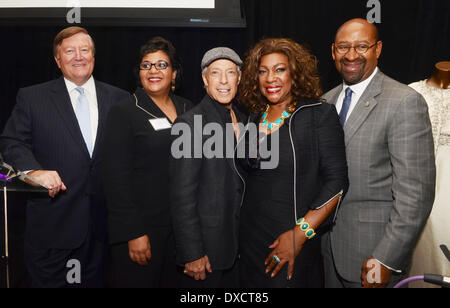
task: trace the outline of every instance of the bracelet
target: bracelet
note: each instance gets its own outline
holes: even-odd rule
[[[301,231],[305,232],[305,237],[306,235],[307,239],[311,239],[316,235],[315,230],[311,228],[309,224],[304,218],[300,218],[296,223],[299,227]]]

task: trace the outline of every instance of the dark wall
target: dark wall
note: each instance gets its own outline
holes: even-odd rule
[[[137,61],[137,54],[140,46],[152,36],[159,35],[166,37],[174,43],[184,62],[184,77],[180,93],[196,102],[204,95],[199,68],[201,59],[205,51],[215,46],[229,46],[242,55],[255,43],[263,37],[289,37],[309,46],[319,60],[319,66],[324,90],[328,90],[339,83],[340,79],[334,68],[330,53],[330,47],[337,29],[346,20],[357,17],[366,17],[369,9],[365,0],[243,0],[248,25],[247,29],[154,28],[104,27],[87,27],[94,39],[97,47],[95,77],[101,80],[131,91],[135,88],[133,69]],[[380,63],[380,67],[385,73],[402,82],[407,83],[426,78],[433,72],[435,62],[450,59],[449,53],[450,47],[449,19],[450,15],[450,0],[381,0],[381,24],[378,25],[384,45]],[[59,76],[59,71],[53,60],[52,51],[52,42],[54,37],[63,27],[0,27],[1,46],[0,51],[0,130],[2,130],[15,103],[15,97],[19,88],[47,81]],[[24,270],[22,256],[24,206],[10,207],[10,250],[13,286],[26,286],[26,274]],[[0,287],[4,287],[5,280],[3,266],[0,265]],[[0,213],[0,239],[2,239],[3,221]],[[3,255],[4,248],[1,240],[0,249]],[[24,203],[13,199],[11,203]]]
[[[330,55],[330,47],[336,30],[346,20],[356,17],[366,17],[370,9],[366,7],[368,0],[316,0],[312,1],[300,0],[243,0],[248,27],[243,29],[157,28],[105,27],[87,27],[94,39],[97,47],[95,77],[101,80],[131,91],[135,88],[133,69],[137,61],[137,54],[140,46],[152,36],[161,35],[172,41],[182,57],[184,65],[184,77],[179,94],[198,102],[204,94],[201,81],[199,63],[204,52],[213,47],[226,45],[233,48],[242,55],[255,43],[263,37],[289,37],[309,46],[319,60],[319,66],[324,90],[328,90],[340,81]],[[383,71],[394,78],[406,83],[426,78],[432,73],[434,64],[442,60],[449,60],[450,35],[449,30],[450,0],[381,0],[381,24],[378,25],[384,45],[380,66]],[[15,97],[19,88],[49,80],[59,76],[59,71],[54,63],[51,46],[53,38],[63,27],[1,27],[0,34],[2,45],[0,53],[0,129],[2,129],[15,103]]]
[[[450,0],[378,0],[381,4],[381,23],[377,24],[384,46],[379,66],[385,73],[402,82],[407,83],[420,79],[424,79],[431,74],[435,63],[444,60],[450,60]],[[248,42],[254,42],[264,36],[283,36],[290,37],[309,46],[319,60],[319,68],[323,81],[324,90],[328,90],[340,81],[331,58],[331,47],[337,28],[347,20],[357,17],[365,18],[371,9],[367,7],[368,0],[345,0],[329,1],[323,0],[303,1],[299,0],[287,1],[255,0],[257,1],[245,1],[248,15],[247,19],[250,26],[246,33]]]

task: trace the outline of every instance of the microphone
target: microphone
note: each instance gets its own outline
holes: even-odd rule
[[[408,284],[409,283],[416,281],[422,281],[443,287],[444,288],[450,288],[450,277],[448,276],[439,275],[433,274],[426,274],[422,276],[416,276],[408,278],[403,280],[395,286],[393,287],[396,288],[401,288]],[[446,245],[440,245],[440,247],[445,256],[448,260],[450,263],[450,252]]]
[[[0,167],[3,168],[7,169],[9,171],[7,172],[14,173],[15,173],[14,168],[8,164],[3,161],[3,158],[0,158]]]
[[[440,245],[440,247],[445,256],[450,263],[450,252],[446,245]]]
[[[424,277],[424,281],[433,284],[444,287],[445,288],[450,288],[450,277],[441,275],[429,274],[425,274]],[[450,263],[450,252],[446,245],[440,245],[440,247],[445,256]]]
[[[4,162],[3,156],[2,156],[0,152],[0,167],[3,168],[7,169],[9,171],[7,172],[13,173],[15,172],[13,167],[8,164]]]
[[[8,174],[10,173],[14,173],[14,171],[11,166],[7,165],[7,164],[5,165],[3,158],[0,152],[0,167],[8,170]],[[7,181],[8,181],[8,175],[7,175],[0,173],[0,180]]]
[[[425,274],[424,277],[424,281],[429,283],[433,284],[447,288],[450,288],[450,277],[446,276],[431,274]]]

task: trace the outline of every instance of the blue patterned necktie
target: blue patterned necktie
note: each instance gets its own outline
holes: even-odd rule
[[[349,86],[345,92],[345,97],[343,103],[342,108],[339,114],[341,126],[344,127],[345,123],[347,119],[348,112],[351,104],[352,93],[353,93]]]
[[[91,127],[90,116],[89,103],[87,98],[82,87],[76,87],[76,91],[80,93],[76,103],[75,109],[75,113],[85,142],[90,155],[92,157],[93,148],[92,139]]]

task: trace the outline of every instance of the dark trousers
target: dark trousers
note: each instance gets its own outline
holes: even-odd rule
[[[152,227],[147,230],[151,248],[151,259],[147,266],[142,266],[134,262],[130,259],[128,246],[128,242],[112,245],[110,250],[111,256],[112,286],[118,288],[175,288],[179,287],[179,282],[181,278],[181,274],[177,272],[177,267],[175,261],[175,246],[172,232],[170,228],[162,227]]]
[[[31,286],[34,288],[101,288],[105,286],[105,266],[107,254],[107,244],[101,242],[96,239],[91,229],[87,235],[86,239],[80,247],[75,249],[44,249],[33,246],[29,239],[25,239],[25,260],[28,272],[31,278]]]
[[[225,288],[229,289],[234,288],[239,288],[239,262],[237,259],[232,268],[225,270],[215,270],[210,274],[208,273],[206,279],[197,281],[191,277],[183,274],[181,285],[182,288]],[[180,267],[179,270],[182,273],[184,269]]]

